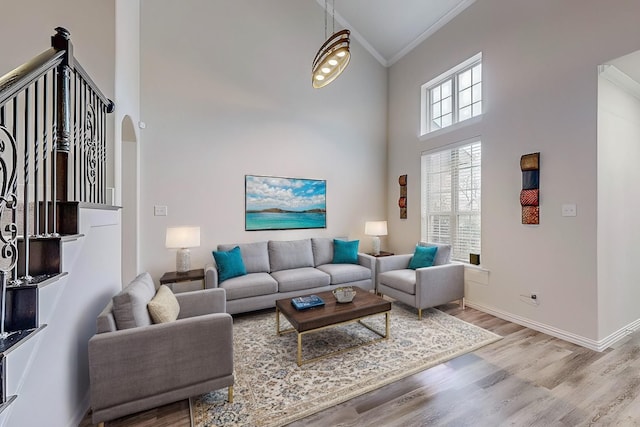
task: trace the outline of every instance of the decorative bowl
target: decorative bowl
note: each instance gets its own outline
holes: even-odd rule
[[[356,291],[351,287],[341,287],[334,290],[333,289],[333,293],[338,303],[348,303],[352,301],[356,295]]]

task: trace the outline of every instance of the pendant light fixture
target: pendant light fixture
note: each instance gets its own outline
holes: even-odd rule
[[[317,53],[313,62],[312,69],[312,84],[314,88],[322,88],[337,78],[347,66],[350,60],[350,53],[349,49],[350,41],[350,31],[347,29],[335,32],[335,0],[333,0],[332,7],[332,30],[333,34],[327,38],[327,17],[328,11],[327,4],[327,0],[325,0],[325,36],[326,40]]]

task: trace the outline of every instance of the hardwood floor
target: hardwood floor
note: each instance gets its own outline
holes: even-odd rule
[[[470,308],[461,310],[456,303],[439,308],[447,313],[501,335],[503,339],[495,343],[291,424],[295,427],[357,426],[559,426],[640,426],[640,332],[634,333],[604,352],[598,353],[497,318]],[[188,403],[184,401],[107,423],[107,427],[190,426]],[[80,427],[90,426],[90,418],[86,417]]]

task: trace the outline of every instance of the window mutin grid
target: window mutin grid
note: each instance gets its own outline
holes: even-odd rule
[[[482,53],[478,54],[432,80],[422,86],[421,105],[421,136],[433,132],[481,115],[482,111]]]

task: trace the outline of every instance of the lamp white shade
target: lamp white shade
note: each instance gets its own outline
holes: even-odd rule
[[[387,221],[367,221],[365,224],[365,234],[372,236],[383,236],[387,235]]]
[[[165,246],[168,248],[181,248],[200,247],[200,227],[169,227],[166,231],[166,239]]]
[[[200,227],[168,227],[166,233],[166,237],[165,246],[168,248],[177,248],[178,250],[176,254],[176,269],[178,273],[187,273],[190,269],[190,252],[188,248],[200,246]]]

